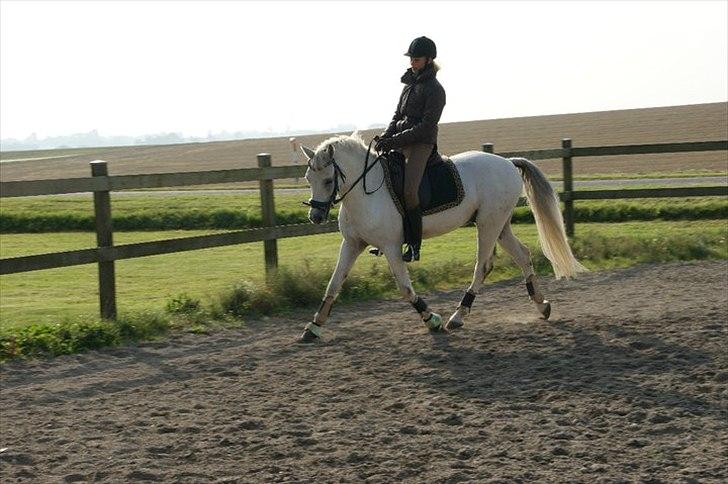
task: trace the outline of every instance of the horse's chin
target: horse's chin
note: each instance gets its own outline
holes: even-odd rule
[[[314,224],[321,224],[324,222],[325,218],[322,214],[315,212],[311,211],[309,214],[309,221]]]

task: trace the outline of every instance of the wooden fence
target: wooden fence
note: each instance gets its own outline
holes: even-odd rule
[[[563,158],[562,166],[563,188],[559,198],[564,202],[564,219],[567,235],[574,236],[574,200],[680,197],[711,196],[723,196],[728,195],[728,188],[724,186],[679,188],[635,189],[573,191],[573,157],[587,157],[648,154],[713,151],[728,151],[728,140],[714,141],[612,146],[598,147],[573,147],[571,138],[563,138],[561,149],[508,152],[497,153],[504,157],[522,157],[534,161],[544,159]],[[484,151],[493,153],[493,145],[488,142],[482,146]]]
[[[304,224],[276,226],[273,180],[303,177],[306,167],[300,166],[272,167],[270,154],[261,154],[257,156],[259,168],[196,172],[115,176],[109,176],[106,161],[91,161],[92,177],[67,179],[0,182],[0,197],[14,197],[89,192],[93,192],[97,241],[97,247],[78,250],[0,259],[0,275],[94,263],[98,264],[100,310],[102,318],[116,319],[115,261],[119,260],[252,242],[264,241],[266,270],[269,274],[277,265],[277,239],[334,232],[339,229],[336,221],[320,225]],[[249,181],[259,180],[263,223],[265,227],[217,234],[120,245],[114,245],[110,192],[129,189],[167,187]],[[574,235],[574,201],[592,199],[722,196],[728,195],[728,186],[684,188],[635,189],[585,191],[573,191],[573,157],[624,155],[728,150],[728,140],[718,141],[598,147],[573,147],[570,139],[563,139],[561,149],[555,149],[497,153],[505,157],[523,157],[533,160],[563,158],[563,190],[559,195],[564,204],[564,216],[568,235]],[[482,144],[483,151],[494,153],[493,144]]]

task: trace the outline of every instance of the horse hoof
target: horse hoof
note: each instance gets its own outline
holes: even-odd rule
[[[431,313],[430,318],[426,321],[424,321],[429,330],[434,332],[438,332],[444,329],[442,318],[439,314],[435,313]]]
[[[306,329],[303,333],[299,339],[299,342],[305,344],[309,344],[314,343],[318,341],[320,341],[320,337],[315,334],[308,329]]]
[[[549,317],[551,313],[551,305],[549,301],[545,301],[542,303],[537,304],[538,309],[541,313],[544,320],[548,320]]]
[[[445,326],[445,329],[450,330],[461,328],[464,324],[462,320],[451,319],[448,322]]]

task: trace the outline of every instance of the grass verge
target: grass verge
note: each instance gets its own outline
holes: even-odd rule
[[[229,270],[229,260],[224,259],[220,272],[214,272],[211,262],[215,257],[204,251],[147,258],[176,257],[177,261],[167,261],[167,287],[159,279],[145,280],[145,275],[161,276],[153,267],[145,267],[146,274],[131,274],[132,280],[141,285],[139,297],[144,304],[125,311],[117,322],[100,321],[86,315],[56,317],[52,308],[64,305],[60,299],[44,309],[51,317],[43,321],[31,320],[22,325],[9,323],[5,309],[0,330],[0,360],[18,357],[70,354],[102,347],[156,338],[171,331],[209,331],[218,326],[242,324],[247,318],[304,310],[312,313],[321,298],[330,274],[339,239],[338,234],[325,234],[304,245],[299,239],[281,251],[282,260],[295,261],[281,268],[268,284],[263,283],[262,271],[254,270],[232,275]],[[578,236],[572,243],[576,256],[591,270],[624,267],[639,263],[728,258],[727,227],[724,220],[719,222],[596,224],[578,225]],[[410,266],[410,273],[417,291],[465,286],[471,277],[475,244],[473,228],[464,228],[446,236],[426,241],[426,261]],[[365,258],[347,280],[340,294],[341,302],[398,297],[394,281],[382,259]],[[535,250],[535,230],[531,225],[516,228],[517,235],[532,248],[535,268],[542,276],[551,274],[550,265],[540,251]],[[489,282],[517,277],[520,273],[507,256],[499,250]],[[192,260],[195,253],[200,254],[201,261],[214,278],[225,282],[215,290],[210,290],[208,281],[195,281],[196,267]],[[15,289],[18,296],[23,292],[27,307],[37,306],[39,300],[27,286]],[[163,300],[150,304],[150,294],[163,292],[160,287],[170,288]],[[190,278],[197,286],[173,285],[169,281]],[[70,290],[67,282],[61,289],[66,298]],[[71,267],[52,271],[70,271]],[[118,270],[118,278],[126,273]],[[258,257],[262,267],[262,253]],[[51,270],[26,275],[37,275]]]

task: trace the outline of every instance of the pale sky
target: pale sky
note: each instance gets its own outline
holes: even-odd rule
[[[0,0],[0,137],[22,139],[34,132],[43,137],[98,130],[104,136],[180,132],[187,136],[204,136],[210,131],[324,129],[347,123],[363,128],[375,123],[384,124],[391,118],[402,86],[399,79],[409,63],[403,54],[413,38],[424,34],[436,41],[441,70],[438,76],[448,95],[442,122],[726,101],[728,97],[728,1],[486,2],[423,1],[403,2],[232,2],[165,1],[161,2],[44,2]]]

